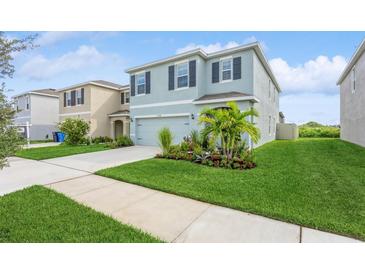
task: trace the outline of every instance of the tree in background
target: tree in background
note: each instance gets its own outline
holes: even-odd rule
[[[23,51],[34,47],[33,42],[36,36],[31,36],[21,39],[16,39],[6,38],[3,32],[0,32],[0,104],[0,170],[7,164],[7,157],[11,156],[18,150],[19,150],[23,141],[15,127],[12,126],[14,116],[16,112],[12,107],[11,102],[10,103],[5,95],[6,87],[3,79],[8,78],[12,78],[15,71],[15,67],[12,63],[14,53]]]

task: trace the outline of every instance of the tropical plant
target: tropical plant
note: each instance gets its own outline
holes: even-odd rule
[[[158,136],[159,144],[163,152],[163,155],[167,155],[169,153],[173,138],[172,134],[169,128],[165,127],[158,132]]]
[[[233,157],[235,152],[241,140],[241,136],[246,133],[250,137],[253,142],[257,143],[260,137],[260,132],[253,122],[250,122],[248,118],[253,116],[257,117],[258,113],[254,108],[241,112],[238,106],[235,102],[228,102],[227,107],[221,108],[206,108],[202,110],[198,123],[206,125],[205,126],[202,131],[202,136],[210,136],[215,142],[220,140],[223,155],[225,155],[229,162]]]
[[[74,145],[81,144],[85,138],[85,137],[88,133],[90,128],[89,124],[85,121],[81,119],[75,118],[77,119],[71,118],[66,118],[64,121],[59,123],[58,126],[60,130],[66,134],[65,141],[66,144]]]

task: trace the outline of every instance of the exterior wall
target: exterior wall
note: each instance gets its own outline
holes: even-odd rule
[[[343,81],[340,86],[340,113],[341,135],[341,139],[360,145],[365,147],[365,78],[365,54],[363,54],[359,59],[355,65],[356,79],[356,88],[355,93],[352,93],[351,86],[351,71]]]
[[[119,110],[121,106],[120,97],[120,92],[116,90],[106,88],[97,86],[92,86],[91,91],[91,117],[90,115],[91,122],[90,133],[93,137],[100,136],[107,136],[112,137],[110,134],[110,120],[108,115]]]
[[[91,89],[92,85],[87,85],[85,86],[81,86],[78,88],[84,88],[84,103],[83,105],[69,106],[64,107],[64,94],[65,92],[69,92],[73,90],[75,90],[75,88],[72,89],[59,92],[59,111],[60,117],[72,117],[74,113],[81,113],[90,112],[91,108]],[[60,121],[64,120],[64,118],[62,118]],[[70,113],[70,116],[66,115]]]
[[[261,136],[260,140],[257,145],[258,146],[276,139],[276,125],[279,121],[279,95],[277,91],[274,97],[274,84],[271,85],[272,89],[270,99],[269,96],[269,82],[270,78],[268,74],[260,61],[255,53],[253,56],[253,64],[254,74],[253,78],[254,84],[254,95],[259,99],[259,103],[255,103],[254,108],[259,112],[259,117],[255,117],[254,121],[257,125],[261,132]],[[271,135],[269,132],[269,125],[270,115],[271,117]]]
[[[248,50],[225,56],[209,59],[206,63],[206,68],[205,66],[206,74],[206,87],[205,94],[213,94],[227,92],[237,91],[246,93],[251,94],[253,93],[253,57],[255,54],[253,50]],[[220,83],[212,83],[212,63],[220,61],[222,58],[226,58],[229,56],[233,58],[241,56],[241,79],[221,82],[222,73],[221,75],[222,66],[220,65]]]
[[[37,95],[35,94],[31,94],[31,123],[35,125],[54,125],[58,123],[59,105],[59,98],[54,97]]]
[[[28,95],[24,95],[16,98],[17,102],[18,110],[19,110],[16,114],[14,118],[14,123],[17,125],[25,125],[26,121],[27,122],[31,123],[31,110],[32,104],[30,101],[30,109],[28,110],[26,110],[26,99]]]
[[[18,102],[18,106],[21,111],[16,114],[15,119],[15,125],[25,125],[27,121],[31,125],[29,129],[29,136],[31,140],[41,140],[49,138],[52,138],[52,131],[55,131],[58,120],[59,106],[59,99],[55,97],[45,96],[34,94],[29,94],[17,98]],[[30,102],[30,109],[26,111],[26,96],[29,96]]]

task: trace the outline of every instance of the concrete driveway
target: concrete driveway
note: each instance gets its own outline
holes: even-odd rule
[[[10,166],[0,170],[0,195],[2,195],[34,185],[43,185],[51,183],[57,182],[82,176],[90,174],[90,173],[53,165],[33,160],[24,159],[16,157],[11,157],[9,161]]]
[[[67,167],[75,169],[92,173],[102,169],[142,160],[155,157],[154,156],[161,151],[158,147],[146,146],[133,146],[122,148],[90,153],[81,154],[57,158],[45,160],[41,161],[43,162],[64,167]]]
[[[0,170],[0,195],[2,195],[34,185],[43,185],[62,181],[87,175],[101,169],[150,158],[154,157],[159,152],[159,148],[155,147],[134,146],[98,152],[88,153],[52,159],[40,161],[31,160],[14,157],[9,159],[10,166]]]

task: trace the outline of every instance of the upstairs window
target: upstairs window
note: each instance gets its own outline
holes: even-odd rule
[[[271,79],[269,79],[269,98],[271,98],[271,96],[272,84]]]
[[[178,64],[176,65],[177,75],[177,88],[181,88],[188,87],[188,64],[187,62],[185,63]]]
[[[76,103],[77,105],[81,105],[82,103],[82,95],[81,90],[82,89],[76,91]]]
[[[125,92],[125,103],[128,104],[129,104],[130,100],[130,93],[129,92]]]
[[[66,104],[67,108],[69,106],[71,106],[71,92],[67,92],[66,95]]]
[[[137,90],[137,94],[145,94],[145,86],[146,88],[145,81],[145,73],[141,73],[141,74],[136,75],[136,82]]]
[[[227,59],[222,61],[222,81],[232,80],[232,59]]]
[[[30,97],[28,96],[26,96],[26,110],[29,110],[30,108]]]
[[[355,67],[354,67],[351,72],[351,89],[352,93],[355,93],[356,89],[356,74]]]

